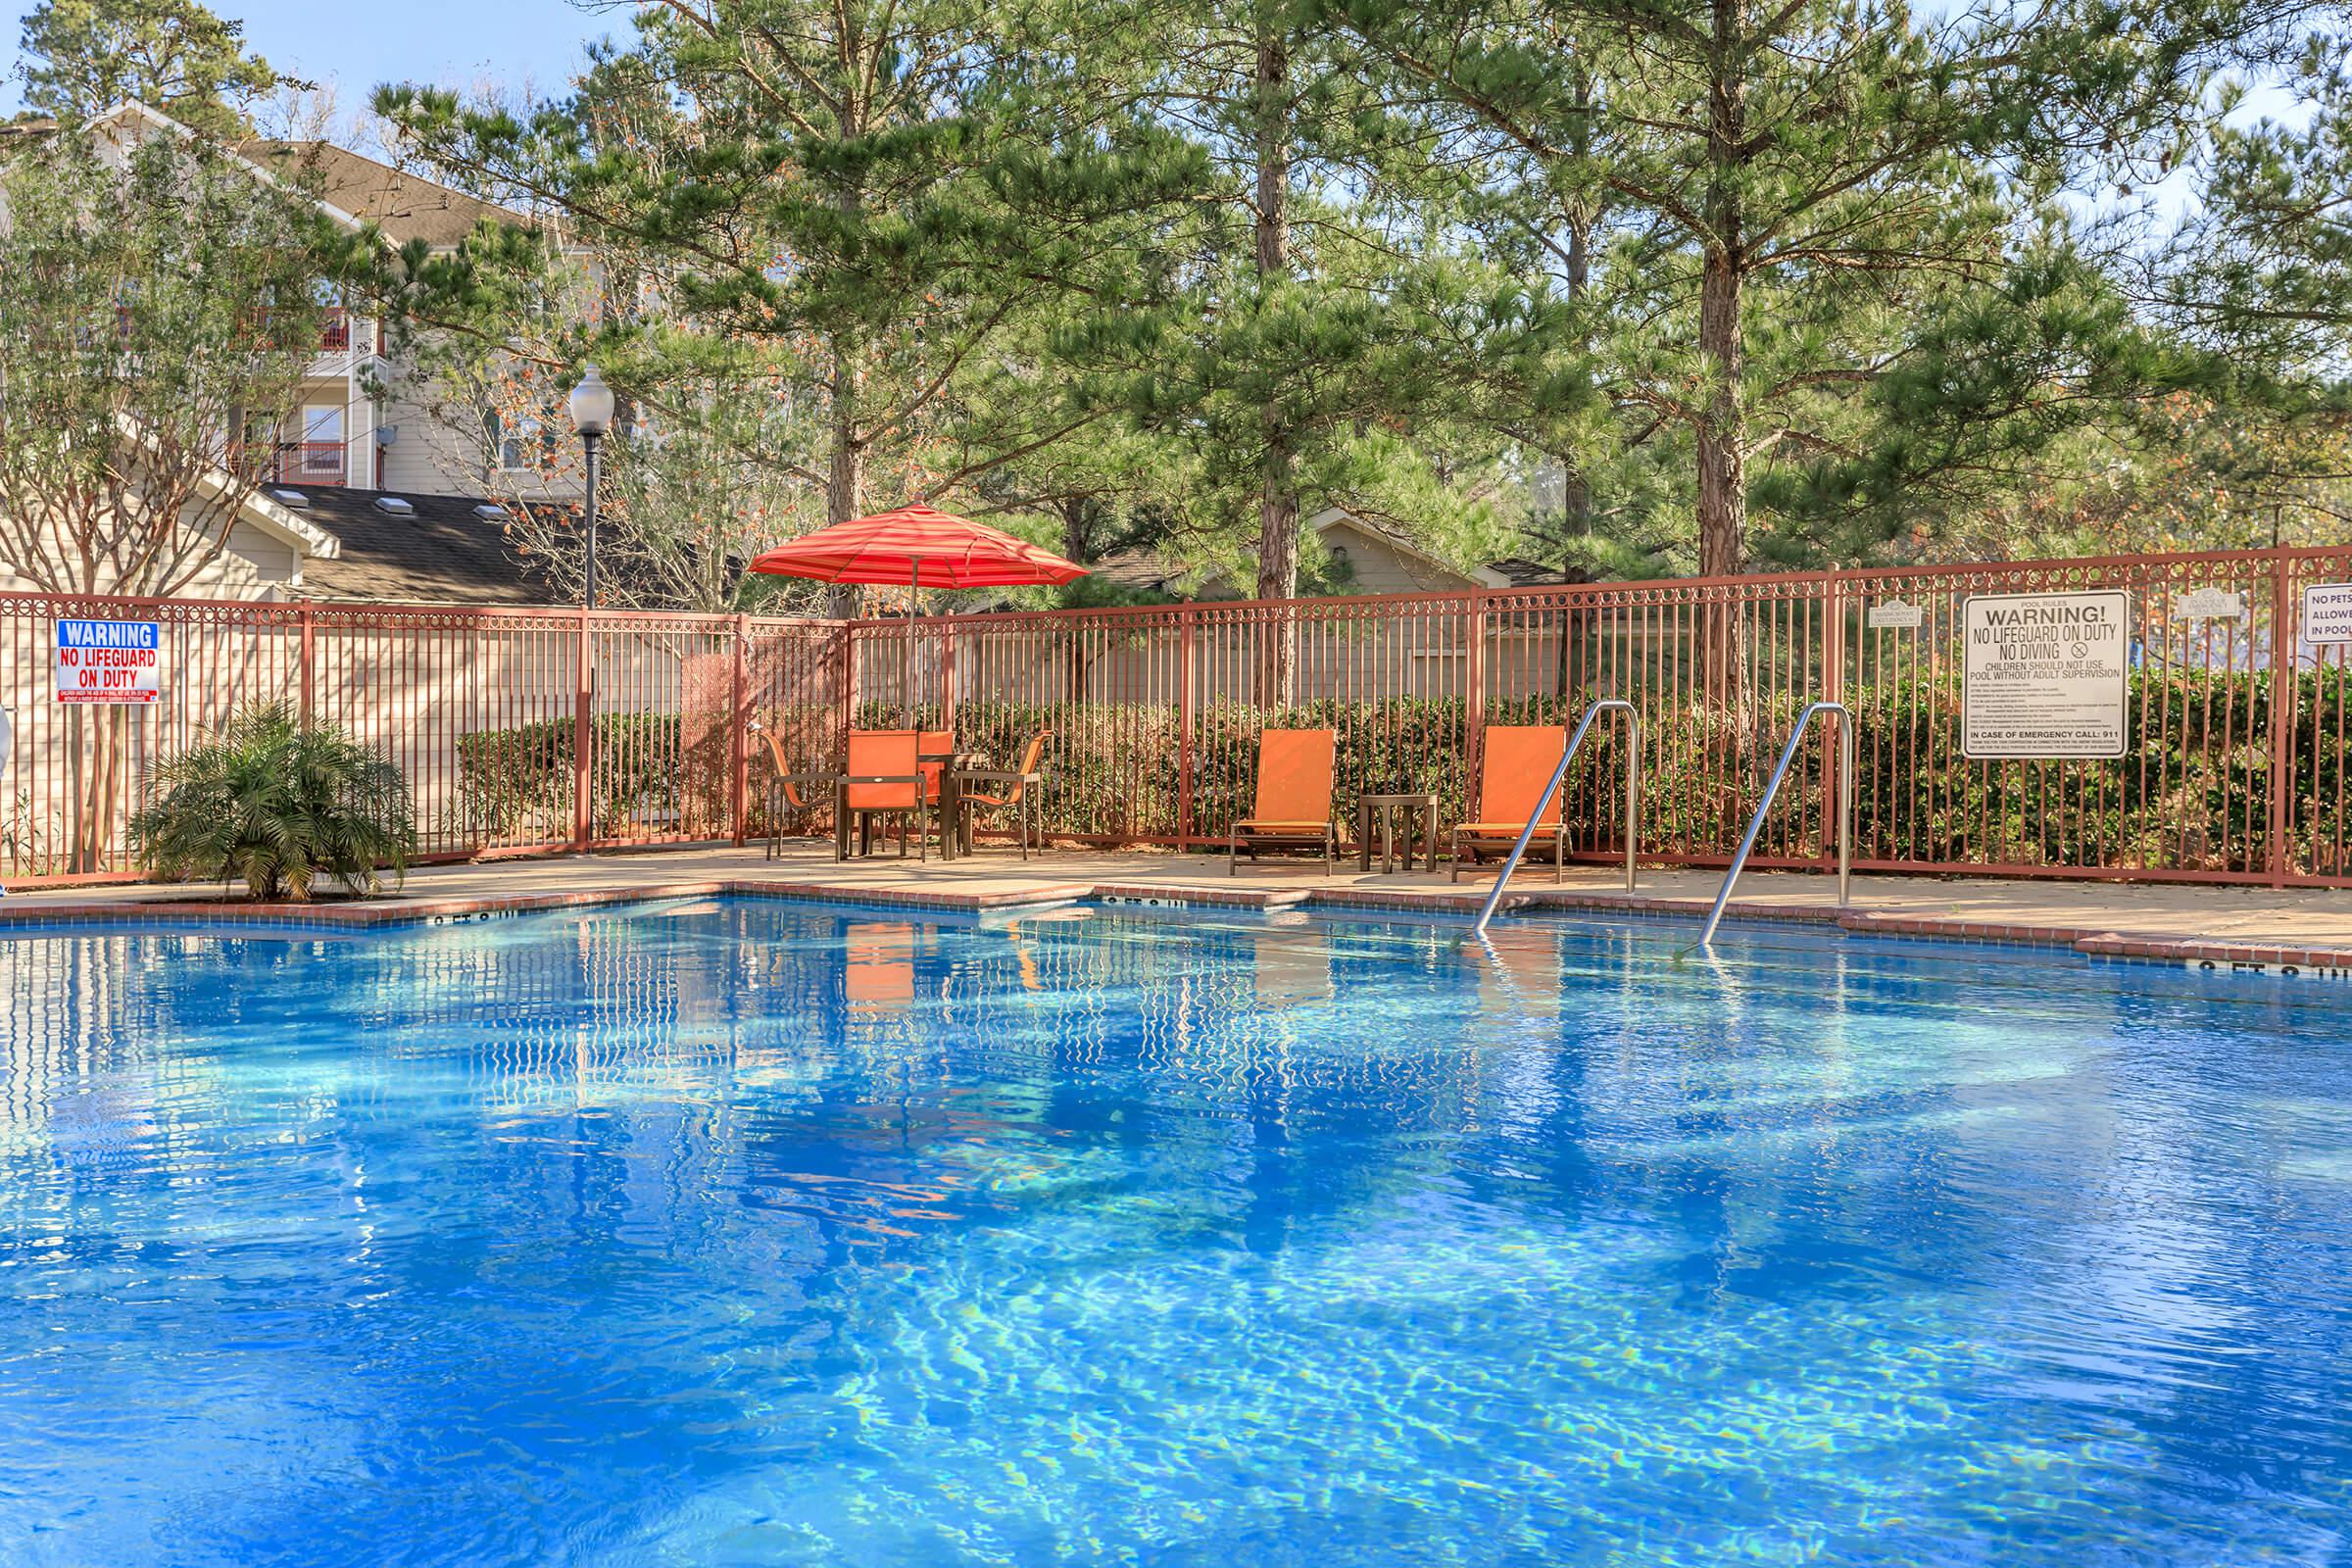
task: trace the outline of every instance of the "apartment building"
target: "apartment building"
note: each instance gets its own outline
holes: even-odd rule
[[[289,412],[282,433],[277,477],[283,484],[366,488],[404,494],[446,493],[469,476],[487,479],[486,468],[502,469],[501,487],[512,488],[517,444],[534,432],[497,430],[492,411],[434,411],[434,392],[398,360],[383,322],[359,312],[331,310],[297,407]],[[334,214],[373,225],[397,248],[420,241],[432,251],[453,250],[483,222],[524,224],[520,215],[325,141],[259,140],[238,146],[240,156],[283,182],[313,190]]]
[[[576,479],[541,475],[523,460],[530,431],[503,431],[462,407],[406,364],[384,322],[359,310],[330,308],[293,404],[278,420],[270,475],[229,532],[223,554],[186,591],[198,596],[403,602],[545,603],[548,592],[503,546],[504,508],[484,497],[494,472],[499,493],[559,502],[578,500]],[[312,192],[330,217],[353,227],[371,223],[391,246],[453,250],[482,222],[527,223],[520,215],[324,141],[253,140],[231,149],[263,176]],[[106,141],[127,146],[149,136],[192,134],[145,105],[125,104],[94,119],[88,127]],[[27,585],[0,560],[0,590]],[[38,135],[44,126],[20,123],[11,133]]]

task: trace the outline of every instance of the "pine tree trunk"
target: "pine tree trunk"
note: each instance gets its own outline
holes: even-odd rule
[[[1566,291],[1572,310],[1580,307],[1590,287],[1590,247],[1596,215],[1591,208],[1579,206],[1567,213]],[[1560,566],[1564,578],[1574,574],[1567,539],[1589,539],[1592,529],[1592,496],[1590,482],[1581,467],[1571,466],[1564,472],[1562,494],[1563,535]],[[1570,697],[1575,659],[1585,633],[1585,617],[1572,609],[1562,611],[1555,655],[1554,690],[1563,700]],[[1571,135],[1571,150],[1580,158],[1591,155],[1591,116],[1581,115]],[[1592,95],[1591,77],[1580,65],[1572,69],[1572,92],[1579,103],[1589,106]],[[1592,346],[1589,331],[1580,339],[1580,351],[1589,361]],[[1580,706],[1585,694],[1573,693]]]
[[[1740,571],[1745,519],[1743,415],[1740,379],[1744,368],[1740,326],[1741,281],[1730,255],[1711,248],[1702,263],[1699,344],[1708,388],[1697,434],[1699,566],[1701,576],[1731,576]]]
[[[1258,34],[1255,75],[1255,265],[1261,297],[1276,287],[1289,273],[1288,191],[1291,169],[1288,40],[1270,29]],[[1294,435],[1278,403],[1270,399],[1261,412],[1262,455],[1258,570],[1255,591],[1259,599],[1288,600],[1297,595],[1299,507],[1297,491]],[[1262,708],[1283,709],[1293,706],[1296,697],[1297,626],[1287,614],[1262,628],[1257,701]]]
[[[1597,215],[1590,208],[1578,207],[1567,214],[1566,294],[1572,309],[1579,307],[1589,291],[1591,241]],[[1591,535],[1591,491],[1586,477],[1580,468],[1572,468],[1566,473],[1563,494],[1564,522],[1573,538]],[[1591,120],[1588,114],[1579,119],[1571,138],[1572,149],[1579,158],[1591,155]],[[1581,66],[1575,68],[1571,86],[1577,101],[1589,103],[1592,91],[1590,78]],[[1583,334],[1579,346],[1581,354],[1589,360],[1593,349],[1590,332]],[[1564,576],[1570,564],[1562,559]]]
[[[827,525],[842,523],[864,514],[866,453],[857,431],[861,375],[852,349],[836,344],[834,355],[835,380],[832,403],[832,427],[827,493]],[[834,619],[854,618],[859,612],[862,591],[855,584],[832,584],[826,597],[825,615]]]
[[[1709,95],[1709,177],[1704,213],[1710,232],[1702,254],[1698,342],[1705,386],[1695,433],[1699,569],[1703,577],[1731,577],[1741,570],[1745,525],[1742,287],[1746,263],[1740,145],[1744,137],[1746,23],[1741,0],[1714,0],[1715,68]],[[1744,614],[1729,596],[1712,606],[1704,617],[1701,669],[1707,698],[1724,711],[1739,713],[1743,702],[1741,671]]]

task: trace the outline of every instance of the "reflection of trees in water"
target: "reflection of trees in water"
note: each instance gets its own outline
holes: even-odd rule
[[[638,917],[590,915],[551,932],[534,922],[503,921],[420,933],[371,953],[339,1001],[368,1052],[389,1063],[430,1064],[455,1077],[493,1109],[558,1104],[655,1085],[700,1094],[725,1093],[752,964],[723,946],[678,941]]]
[[[1050,1066],[1134,1073],[1133,1093],[1148,1101],[1169,1097],[1205,1113],[1256,1103],[1286,1105],[1292,1115],[1312,1115],[1323,1101],[1339,1102],[1350,1118],[1368,1111],[1390,1112],[1407,1127],[1449,1124],[1476,1090],[1476,1001],[1437,968],[1419,978],[1397,960],[1431,949],[1401,936],[1355,937],[1317,927],[1122,918],[1072,922],[1008,922],[1004,949],[974,953],[976,1014],[993,1012],[1007,1052]],[[1376,985],[1402,1009],[1383,1021],[1350,1004],[1348,994]],[[1030,1007],[1009,1001],[1024,991],[1036,1000]]]
[[[233,1092],[233,1074],[219,1052],[178,1049],[198,1030],[233,1027],[240,1013],[237,998],[205,981],[228,954],[263,956],[256,975],[277,985],[301,968],[312,945],[282,941],[222,943],[182,934],[96,934],[72,937],[19,936],[0,939],[0,1158],[45,1152],[63,1163],[95,1167],[171,1153],[193,1145],[202,1107]]]
[[[1182,1194],[1163,1224],[1238,1234],[1250,1248],[1270,1249],[1336,1211],[1378,1210],[1445,1165],[1454,1135],[1475,1120],[1484,1071],[1476,1000],[1442,954],[1443,936],[1220,918],[1196,909],[1176,915],[1006,922],[1008,943],[975,949],[970,989],[1006,1069],[1030,1076],[1051,1098],[1043,1118],[1078,1152],[1091,1146],[1122,1152],[1125,1166],[1105,1173],[1129,1194]],[[1026,991],[1035,1001],[1026,1007],[1003,1000]]]
[[[1262,1246],[1338,1209],[1369,1211],[1443,1177],[1450,1194],[1573,1219],[1591,1195],[1629,1173],[1675,1194],[1683,1223],[1716,1281],[1774,1241],[1787,1217],[1832,1204],[1900,1211],[1940,1197],[1941,1164],[1925,1158],[1868,1173],[1833,1139],[1776,1157],[1739,1144],[1762,1124],[1833,1128],[1858,1096],[1845,1051],[1820,1048],[1771,1106],[1719,1090],[1757,1059],[1757,1040],[1790,1026],[1828,1048],[1847,1006],[1839,986],[1809,978],[1801,1002],[1658,978],[1642,949],[1532,926],[1511,931],[1492,963],[1450,949],[1448,931],[1206,915],[957,921],[740,902],[500,921],[343,942],[101,938],[0,944],[10,1061],[3,1126],[47,1140],[61,1118],[91,1159],[126,1141],[183,1138],[182,1106],[318,1127],[429,1111],[481,1124],[480,1158],[526,1188],[545,1181],[550,1148],[616,1156],[562,1176],[546,1199],[692,1223],[712,1193],[812,1225],[822,1247],[887,1245],[968,1215],[1050,1201],[1070,1184],[1152,1185],[1200,1197],[1201,1223],[1234,1224]]]

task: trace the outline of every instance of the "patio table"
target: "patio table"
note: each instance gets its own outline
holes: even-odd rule
[[[1400,814],[1406,818],[1403,860],[1407,872],[1414,868],[1413,829],[1419,825],[1424,837],[1428,869],[1434,872],[1437,863],[1438,816],[1436,795],[1425,792],[1366,792],[1359,794],[1356,823],[1360,870],[1370,871],[1373,822],[1377,814],[1382,850],[1382,869],[1384,874],[1394,869],[1396,820]]]
[[[918,762],[927,768],[937,764],[939,795],[936,805],[943,859],[954,859],[958,853],[970,854],[968,832],[957,832],[957,825],[961,814],[958,783],[959,771],[977,760],[976,754],[950,751],[918,753]]]

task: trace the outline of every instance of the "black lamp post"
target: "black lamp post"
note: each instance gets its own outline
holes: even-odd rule
[[[597,519],[600,442],[610,428],[614,413],[614,396],[592,365],[583,366],[584,375],[569,395],[569,411],[576,429],[583,441],[585,456],[585,520],[587,547],[585,582],[585,606],[593,610],[597,601]]]

